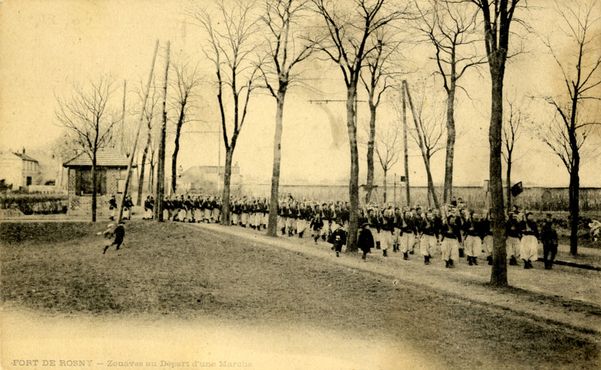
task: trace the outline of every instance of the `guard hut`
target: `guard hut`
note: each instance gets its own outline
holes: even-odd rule
[[[96,189],[99,196],[111,194],[123,193],[129,160],[128,157],[121,154],[117,149],[107,149],[97,152],[96,177]],[[67,190],[70,195],[84,196],[92,194],[92,162],[89,155],[85,153],[80,154],[62,164],[67,170]]]

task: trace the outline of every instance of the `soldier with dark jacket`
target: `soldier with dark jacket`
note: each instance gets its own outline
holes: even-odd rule
[[[364,221],[361,225],[358,237],[358,241],[357,241],[359,249],[362,251],[362,259],[365,260],[368,253],[370,253],[372,248],[374,247],[374,240],[368,223]]]
[[[312,218],[310,222],[310,227],[312,231],[312,236],[314,240],[316,244],[318,240],[321,235],[321,232],[324,225],[322,213],[321,209],[319,204],[315,204],[315,210],[314,208]]]
[[[334,229],[328,238],[328,242],[333,245],[333,248],[336,254],[336,257],[339,257],[340,253],[342,250],[342,246],[346,244],[346,233],[341,225],[334,223],[332,228]]]
[[[116,245],[116,250],[119,250],[124,240],[125,233],[124,222],[120,222],[115,226],[112,224],[110,224],[106,231],[102,234],[107,238],[115,237],[111,244],[105,246],[103,250],[104,255],[112,245]]]
[[[417,235],[417,226],[413,215],[410,210],[406,210],[403,216],[401,228],[402,234],[401,238],[400,249],[403,254],[403,259],[408,260],[409,258],[409,253],[413,253],[413,249],[415,244],[415,240]]]
[[[521,229],[520,224],[515,213],[510,213],[506,226],[507,246],[507,253],[510,258],[509,265],[517,265],[517,258],[519,257],[520,247],[520,241],[522,237]]]
[[[553,264],[558,248],[558,236],[553,224],[552,214],[547,214],[542,226],[540,234],[540,238],[543,245],[543,257],[544,261],[545,269],[552,269]]]
[[[485,217],[480,221],[480,225],[482,244],[483,250],[486,256],[487,261],[488,265],[492,265],[493,261],[492,256],[493,240],[492,225],[490,219],[489,213],[487,213]]]
[[[132,212],[134,205],[133,201],[130,195],[128,195],[125,197],[124,204],[124,209],[126,212],[128,221],[129,220],[131,220]]]
[[[539,237],[538,226],[531,213],[530,212],[526,214],[526,219],[520,223],[522,236],[520,246],[520,257],[524,262],[524,268],[529,269],[533,268],[532,261],[537,260],[538,246],[538,239]]]
[[[473,211],[470,211],[468,217],[464,221],[462,225],[462,229],[464,238],[464,247],[467,255],[468,265],[477,265],[477,257],[481,252],[482,246],[481,231],[481,227],[479,217],[475,215]]]
[[[434,216],[433,212],[429,209],[420,220],[420,234],[421,232],[420,251],[424,259],[424,264],[429,265],[432,256],[437,245],[438,241],[440,237],[441,227],[441,223]]]
[[[322,211],[323,223],[324,225],[322,229],[322,240],[325,240],[324,241],[329,237],[333,230],[332,229],[332,224],[333,216],[332,211],[327,203],[323,203],[322,206]]]
[[[383,211],[381,218],[381,233],[380,235],[381,247],[383,251],[383,255],[387,257],[387,252],[390,247],[393,246],[394,228],[394,209],[392,208],[392,204],[389,204],[388,208]]]
[[[114,220],[117,207],[117,203],[115,195],[111,195],[111,197],[108,203],[109,203],[110,216],[110,220]]]
[[[445,267],[450,268],[454,267],[454,261],[459,258],[459,241],[461,237],[461,224],[454,215],[447,216],[446,222],[444,222],[441,235],[443,244],[441,249],[442,257],[445,262]]]

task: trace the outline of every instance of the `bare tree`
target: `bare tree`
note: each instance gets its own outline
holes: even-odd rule
[[[385,130],[378,130],[377,138],[377,142],[375,145],[375,152],[378,158],[378,160],[383,172],[383,201],[387,203],[387,177],[388,171],[400,160],[400,148],[402,141],[402,139],[399,133],[400,129],[398,121],[394,120],[389,122]]]
[[[374,43],[374,51],[366,57],[365,63],[365,67],[360,75],[361,80],[367,92],[370,115],[369,126],[369,133],[367,145],[367,162],[366,203],[370,202],[371,195],[374,185],[374,153],[376,134],[376,125],[377,111],[384,93],[393,86],[393,79],[394,75],[392,68],[391,57],[396,50],[398,43],[394,42],[383,30],[379,30],[370,41]]]
[[[116,123],[120,122],[120,118],[114,118],[108,111],[109,101],[113,92],[111,79],[107,77],[102,77],[96,81],[91,82],[87,88],[75,87],[72,95],[68,100],[57,99],[58,107],[55,114],[58,120],[70,133],[83,153],[87,155],[91,161],[92,199],[92,222],[96,222],[98,185],[97,176],[97,153],[111,142],[113,129]]]
[[[137,199],[136,203],[139,207],[142,202],[142,198],[144,190],[143,186],[145,181],[146,165],[148,161],[150,151],[153,140],[153,133],[155,114],[159,100],[156,85],[153,84],[152,90],[149,96],[149,100],[146,108],[144,109],[143,118],[146,125],[146,142],[142,150],[142,155],[140,161]],[[140,88],[140,97],[143,101],[143,86],[141,83]],[[153,176],[154,166],[150,170],[150,179]],[[150,185],[148,192],[152,191],[152,187]],[[152,158],[155,153],[150,153]]]
[[[249,103],[253,92],[256,88],[256,80],[258,68],[257,62],[253,58],[256,47],[253,37],[256,35],[258,19],[253,16],[253,3],[235,1],[233,6],[228,9],[222,0],[218,5],[219,20],[215,21],[207,11],[201,10],[196,13],[195,17],[206,33],[209,41],[209,47],[205,49],[205,54],[215,67],[217,86],[217,98],[219,107],[223,137],[226,154],[224,172],[224,184],[222,196],[222,213],[221,224],[230,226],[230,195],[231,173],[234,151],[241,131],[246,121]],[[231,109],[229,118],[227,108]]]
[[[157,168],[157,177],[155,194],[154,219],[159,222],[163,222],[164,218],[163,211],[163,202],[165,191],[165,167],[166,145],[167,113],[167,107],[168,77],[168,73],[170,69],[170,41],[167,41],[164,80],[162,88],[162,116],[160,130],[158,149]]]
[[[455,105],[457,90],[463,88],[458,84],[460,80],[470,68],[485,63],[486,57],[479,54],[476,43],[480,42],[477,33],[477,12],[471,10],[464,5],[446,0],[427,0],[428,8],[423,9],[416,3],[420,16],[416,23],[416,27],[420,33],[424,35],[433,47],[434,55],[433,59],[437,66],[437,72],[442,78],[443,86],[447,96],[446,123],[446,130],[447,134],[446,143],[445,170],[443,194],[443,202],[446,203],[451,199],[453,190],[453,167],[456,136]]]
[[[506,165],[507,202],[507,209],[511,209],[512,203],[511,178],[512,170],[512,166],[514,162],[514,152],[515,146],[521,135],[522,122],[526,119],[525,114],[520,107],[516,106],[516,103],[508,100],[507,103],[509,115],[503,128],[503,144],[502,153],[503,159]]]
[[[271,236],[277,236],[277,225],[279,190],[281,159],[281,145],[283,130],[283,116],[286,93],[297,76],[293,71],[297,65],[307,59],[314,50],[314,42],[309,41],[301,33],[299,21],[307,10],[307,1],[301,0],[266,0],[264,13],[262,17],[263,22],[269,31],[267,43],[269,50],[265,63],[262,63],[260,70],[265,82],[266,87],[276,101],[275,131],[274,140],[274,154],[272,172],[271,193],[267,234]],[[306,40],[297,46],[301,39]]]
[[[579,200],[581,152],[591,132],[596,126],[601,125],[599,121],[587,120],[585,112],[588,104],[601,101],[601,54],[598,46],[600,33],[595,31],[594,27],[598,26],[599,20],[594,13],[598,9],[599,1],[589,1],[584,4],[580,2],[572,4],[557,2],[557,11],[561,19],[561,28],[576,51],[574,54],[558,53],[559,45],[553,45],[548,38],[545,42],[562,73],[565,90],[563,96],[550,96],[546,99],[556,112],[556,125],[543,128],[544,134],[540,136],[547,145],[561,160],[565,166],[570,177],[569,187],[570,233],[570,251],[571,255],[577,255],[578,241],[578,225],[580,209]]]
[[[491,201],[491,213],[493,236],[493,263],[490,283],[494,286],[508,286],[507,275],[505,221],[502,173],[502,157],[503,97],[505,69],[510,44],[511,26],[515,20],[514,15],[518,5],[523,0],[464,0],[475,5],[482,17],[484,40],[491,79],[491,114],[489,130],[489,143],[490,147],[489,166],[489,182]]]
[[[428,203],[432,200],[436,208],[440,208],[440,205],[434,184],[431,169],[431,160],[434,155],[443,148],[441,141],[444,134],[443,123],[442,117],[436,115],[436,111],[431,103],[428,107],[428,111],[433,112],[428,116],[425,115],[424,108],[429,102],[426,96],[428,91],[424,86],[419,93],[418,100],[414,106],[412,97],[410,93],[408,83],[403,80],[404,92],[406,93],[408,102],[413,114],[413,118],[415,130],[410,131],[410,134],[420,149],[426,172],[428,184]]]
[[[345,7],[339,2],[328,0],[311,0],[318,14],[322,18],[326,37],[319,42],[319,49],[338,65],[341,70],[347,92],[346,97],[347,127],[350,151],[349,201],[351,210],[348,234],[347,251],[356,251],[357,245],[358,215],[356,211],[359,207],[359,164],[357,138],[357,88],[360,77],[361,70],[367,57],[376,50],[377,43],[370,45],[369,40],[377,33],[406,15],[406,8],[398,9],[397,4],[384,0],[354,0],[352,8]]]
[[[190,110],[193,106],[193,100],[195,97],[195,91],[199,86],[201,81],[196,67],[192,68],[185,62],[180,61],[172,64],[172,68],[175,74],[175,78],[172,84],[173,90],[175,91],[172,100],[172,108],[176,111],[177,119],[175,123],[174,148],[172,155],[171,168],[171,189],[172,193],[176,193],[177,183],[177,161],[180,148],[180,137],[183,125],[191,120],[190,114]]]

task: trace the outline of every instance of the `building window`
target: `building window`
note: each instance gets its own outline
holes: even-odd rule
[[[27,176],[26,179],[26,186],[28,186],[32,185],[32,178],[31,176]]]

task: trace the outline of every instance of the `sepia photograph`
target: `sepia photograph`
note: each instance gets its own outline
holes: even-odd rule
[[[336,370],[457,369],[601,369],[601,0],[0,0],[0,368],[13,370],[312,369]]]

